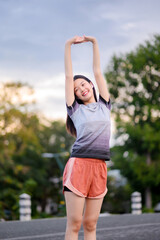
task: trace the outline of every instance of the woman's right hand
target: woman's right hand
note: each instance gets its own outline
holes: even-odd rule
[[[71,44],[69,45],[75,44],[79,44],[84,42],[85,40],[83,35],[83,37],[79,36],[74,36],[74,37],[66,41],[66,44]]]

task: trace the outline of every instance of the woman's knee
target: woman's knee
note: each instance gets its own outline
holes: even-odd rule
[[[97,220],[98,219],[84,219],[83,222],[83,227],[85,231],[92,232],[96,230]]]
[[[81,228],[82,220],[81,218],[71,218],[73,219],[69,219],[67,222],[67,229],[68,227],[71,231],[75,232],[79,232],[80,228]]]

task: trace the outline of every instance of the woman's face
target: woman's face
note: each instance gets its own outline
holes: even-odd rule
[[[86,104],[90,103],[95,102],[95,100],[93,92],[93,84],[88,82],[82,78],[81,78],[74,80],[74,92],[78,99],[82,100],[84,104]]]

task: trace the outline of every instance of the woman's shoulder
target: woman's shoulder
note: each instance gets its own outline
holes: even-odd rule
[[[77,109],[78,109],[80,105],[76,100],[76,98],[73,103],[71,104],[73,105],[68,106],[66,102],[66,104],[67,112],[70,117],[71,115],[72,117],[73,113],[75,113]]]
[[[109,101],[106,101],[100,94],[99,97],[99,102],[98,100],[99,103],[104,105],[105,106],[110,110],[111,110],[111,100],[109,97]]]

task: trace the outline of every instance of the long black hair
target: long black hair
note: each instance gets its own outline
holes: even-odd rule
[[[76,130],[73,122],[67,113],[66,126],[66,128],[68,133],[75,137],[77,136]],[[95,100],[97,103],[97,98],[95,88],[91,80],[86,77],[82,75],[75,75],[73,79],[74,81],[80,78],[84,79],[85,80],[90,83],[92,83],[93,87],[93,92]],[[82,100],[78,99],[76,95],[75,96],[75,100],[80,104],[84,104]]]

